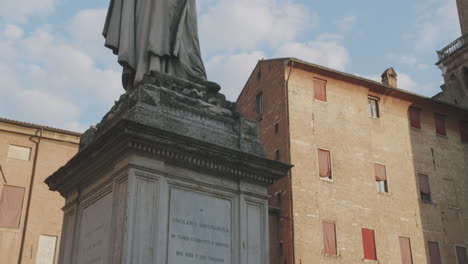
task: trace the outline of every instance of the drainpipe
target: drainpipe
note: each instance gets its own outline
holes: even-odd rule
[[[4,181],[6,185],[8,184],[4,173],[2,167],[0,163],[0,172],[2,175]]]
[[[28,195],[28,199],[26,204],[25,219],[24,224],[21,241],[19,253],[18,264],[21,264],[22,262],[23,255],[24,251],[24,247],[29,216],[30,206],[32,197],[32,193],[34,185],[34,180],[36,175],[37,165],[38,156],[40,143],[43,136],[43,128],[40,128],[42,129],[36,131],[36,135],[31,137],[30,138],[29,140],[36,144],[34,157],[32,170],[29,187]],[[38,138],[36,142],[35,138]],[[39,132],[39,136],[37,135]]]

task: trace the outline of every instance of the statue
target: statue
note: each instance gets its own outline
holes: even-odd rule
[[[104,28],[105,46],[111,49],[118,57],[118,62],[123,66],[122,83],[126,91],[132,90],[143,78],[144,74],[152,72],[160,72],[181,78],[207,87],[215,92],[219,91],[219,84],[207,81],[206,73],[201,56],[198,32],[195,0],[111,0]]]

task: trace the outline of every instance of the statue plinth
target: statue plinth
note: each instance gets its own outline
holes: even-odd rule
[[[79,153],[69,162],[46,180],[51,190],[60,192],[66,199],[59,263],[81,264],[102,263],[132,263],[181,264],[185,263],[268,264],[268,221],[267,186],[286,174],[291,166],[264,158],[256,123],[244,119],[234,111],[234,105],[225,100],[224,96],[199,85],[162,74],[155,73],[145,77],[144,81],[134,90],[123,95],[112,109],[94,129],[90,129],[83,135]]]

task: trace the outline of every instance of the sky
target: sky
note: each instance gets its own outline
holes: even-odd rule
[[[437,58],[436,50],[441,49],[460,36],[456,0],[395,0],[391,2],[379,0],[197,0],[199,35],[205,65],[209,79],[222,85],[221,91],[230,101],[235,101],[258,60],[282,57],[292,57],[371,79],[379,81],[381,73],[391,66],[397,71],[399,88],[427,96],[432,96],[438,93],[443,82],[440,71],[435,65]],[[82,132],[99,121],[124,91],[121,85],[121,68],[112,52],[103,46],[104,40],[101,33],[110,0],[0,0],[0,117]]]

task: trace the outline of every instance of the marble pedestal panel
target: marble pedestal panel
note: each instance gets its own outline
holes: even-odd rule
[[[95,131],[85,133],[81,150],[70,162],[46,180],[51,190],[60,192],[66,199],[59,263],[64,264],[131,263],[162,264],[268,264],[268,223],[267,186],[286,174],[291,166],[263,158],[255,126],[237,115],[222,102],[217,104],[208,96],[190,97],[191,92],[182,94],[164,84],[151,82],[151,85],[141,86],[132,94],[122,98]],[[178,82],[173,87],[188,85]]]

